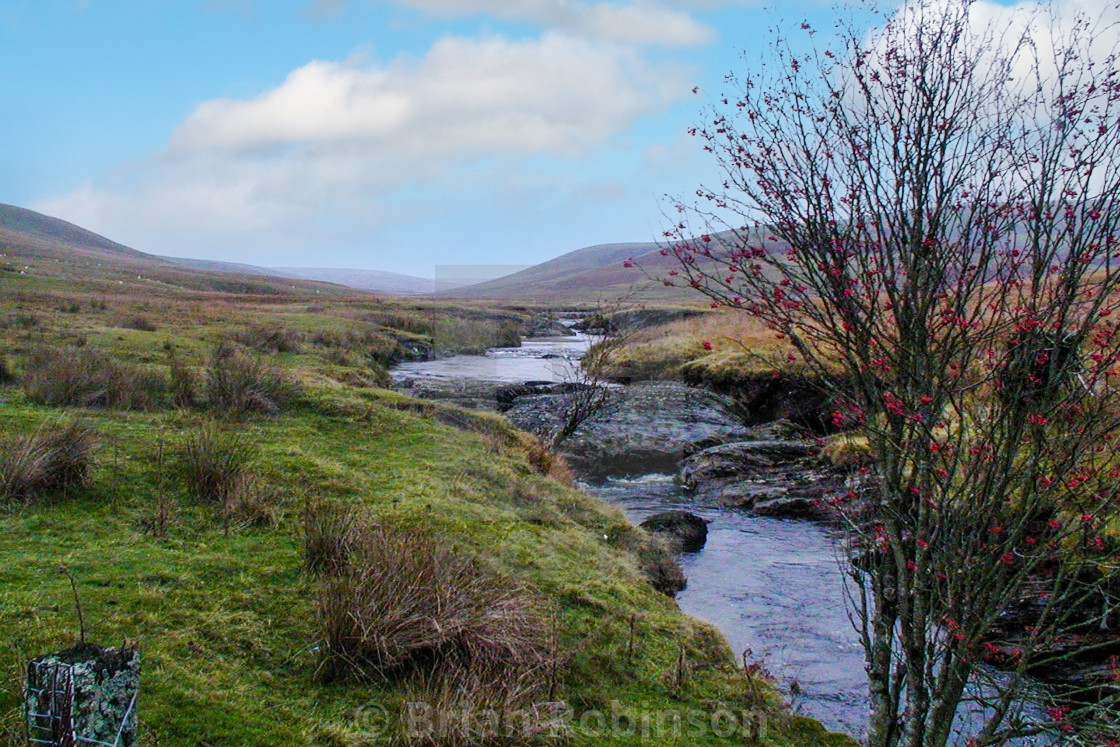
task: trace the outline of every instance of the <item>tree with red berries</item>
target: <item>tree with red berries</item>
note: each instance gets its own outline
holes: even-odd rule
[[[878,747],[943,747],[966,722],[971,745],[992,745],[1043,731],[1102,745],[1119,720],[1108,714],[1120,686],[1108,668],[1053,690],[1051,708],[1029,706],[1031,676],[1055,671],[1073,662],[1105,662],[1120,633],[1117,529],[1120,467],[1120,71],[1108,18],[1060,18],[1052,7],[1014,14],[1003,26],[982,20],[987,8],[968,0],[916,0],[893,13],[873,34],[843,22],[830,45],[803,54],[781,41],[766,67],[728,83],[735,90],[706,111],[706,122],[693,131],[720,167],[723,182],[678,205],[680,223],[666,235],[665,250],[680,262],[672,283],[688,283],[720,305],[743,310],[762,320],[833,395],[835,424],[867,435],[873,466],[840,506],[848,532],[850,602],[866,657],[871,708],[866,743]]]

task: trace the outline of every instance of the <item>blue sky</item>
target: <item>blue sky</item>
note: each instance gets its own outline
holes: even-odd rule
[[[749,0],[72,0],[0,0],[0,101],[0,200],[61,217],[146,252],[273,265],[357,267],[431,276],[435,266],[450,264],[532,264],[593,243],[654,240],[663,226],[664,194],[687,194],[714,174],[686,130],[727,73],[761,54],[773,23],[829,25],[830,8],[817,0],[783,4],[777,13]]]

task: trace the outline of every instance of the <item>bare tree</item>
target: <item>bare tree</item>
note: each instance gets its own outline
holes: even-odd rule
[[[633,334],[632,325],[625,323],[626,301],[619,300],[611,303],[600,303],[589,317],[601,320],[602,324],[597,337],[573,369],[566,376],[555,421],[542,426],[542,431],[537,434],[553,451],[557,451],[584,423],[595,417],[608,414],[617,401],[617,394],[614,390],[613,374],[618,352],[626,346]]]
[[[831,46],[803,54],[779,41],[769,64],[747,78],[729,78],[732,88],[694,132],[718,162],[724,182],[679,205],[680,222],[666,234],[665,251],[680,260],[667,282],[691,285],[719,304],[745,309],[765,322],[836,396],[835,425],[865,431],[875,460],[861,495],[847,495],[852,610],[866,655],[871,711],[866,743],[878,747],[940,747],[952,739],[963,702],[978,701],[984,708],[971,729],[970,745],[989,745],[1044,731],[1098,745],[1116,738],[1117,716],[1100,715],[1116,700],[1117,682],[1096,682],[1094,692],[1063,692],[1058,704],[1041,714],[1022,708],[1029,674],[1056,660],[1117,645],[1118,544],[1104,530],[1116,527],[1120,471],[1120,339],[1117,334],[1120,270],[1120,70],[1105,19],[1060,19],[1046,7],[1000,25],[985,23],[971,0],[917,0],[896,12],[872,35],[843,20]],[[1026,598],[1029,620],[1011,642],[991,640],[1002,615]],[[999,660],[1005,670],[993,677],[984,660]]]

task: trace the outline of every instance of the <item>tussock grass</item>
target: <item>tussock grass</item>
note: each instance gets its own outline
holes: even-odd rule
[[[31,353],[26,364],[22,384],[26,396],[32,402],[53,406],[102,407],[129,409],[151,407],[162,397],[165,387],[164,380],[135,368],[118,362],[105,353],[85,347],[66,346],[53,348],[41,347]]]
[[[320,575],[341,575],[349,570],[352,556],[361,539],[362,532],[367,529],[353,510],[336,502],[322,502],[310,503],[304,508],[304,567],[310,573]]]
[[[154,332],[158,330],[157,325],[148,317],[141,315],[135,315],[123,321],[121,326],[130,329],[147,332]]]
[[[292,386],[279,371],[262,358],[251,354],[238,346],[227,342],[220,345],[215,349],[205,373],[206,404],[217,412],[236,416],[250,413],[275,414],[292,393]]]
[[[197,403],[199,385],[198,376],[195,370],[184,363],[175,353],[171,350],[168,363],[169,373],[169,393],[173,404],[178,407],[187,408],[194,407]]]
[[[90,478],[93,456],[97,443],[96,432],[87,425],[73,421],[62,425],[44,426],[31,435],[6,438],[0,445],[0,501],[28,501],[46,492],[65,491],[86,484]]]
[[[188,494],[195,499],[225,506],[235,500],[246,488],[251,477],[250,464],[253,457],[253,450],[239,435],[221,429],[211,422],[202,426],[187,435],[179,455],[179,470]]]
[[[505,703],[526,699],[548,685],[546,673],[550,668],[547,618],[531,594],[513,580],[488,570],[474,559],[453,551],[446,539],[406,530],[401,526],[385,525],[364,532],[351,552],[349,571],[325,581],[319,588],[318,609],[324,656],[320,672],[329,680],[341,676],[392,680],[410,676]]]
[[[303,350],[305,336],[300,330],[286,327],[276,324],[254,324],[233,334],[232,340],[248,348],[264,353],[297,353]]]

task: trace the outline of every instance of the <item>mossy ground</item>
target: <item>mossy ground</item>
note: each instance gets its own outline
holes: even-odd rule
[[[775,692],[738,671],[722,639],[709,627],[682,615],[671,600],[654,591],[639,572],[636,551],[646,540],[617,510],[544,475],[534,443],[498,418],[415,401],[370,386],[364,360],[337,362],[328,348],[311,344],[293,352],[268,355],[297,384],[298,396],[277,415],[219,422],[254,445],[253,472],[268,489],[277,522],[270,526],[249,526],[225,519],[216,507],[189,499],[173,467],[186,434],[220,413],[161,405],[148,411],[54,409],[30,403],[17,382],[0,386],[0,441],[63,417],[79,418],[97,429],[101,446],[91,484],[68,493],[0,507],[0,730],[5,744],[21,744],[20,691],[26,660],[74,644],[80,629],[65,567],[76,579],[89,640],[105,645],[136,641],[143,656],[142,744],[150,745],[374,745],[382,707],[393,722],[408,697],[398,683],[319,680],[314,579],[302,569],[303,510],[308,501],[332,500],[367,507],[375,516],[436,533],[454,547],[531,589],[554,613],[563,663],[556,694],[579,712],[620,704],[653,712],[763,708],[769,717],[768,744],[829,744],[839,742],[812,722],[783,715]],[[231,296],[66,296],[67,280],[38,283],[33,293],[21,275],[19,294],[0,286],[0,339],[17,378],[27,351],[43,344],[82,343],[166,377],[169,351],[197,368],[220,340],[252,323],[270,323],[306,331],[355,329],[394,337],[419,333],[362,319],[386,306],[371,300],[241,299]],[[637,737],[623,732],[571,735],[573,744],[739,744],[742,736]],[[118,324],[142,313],[155,331]],[[627,657],[632,619],[637,632],[632,660]],[[446,310],[404,310],[420,317]]]

